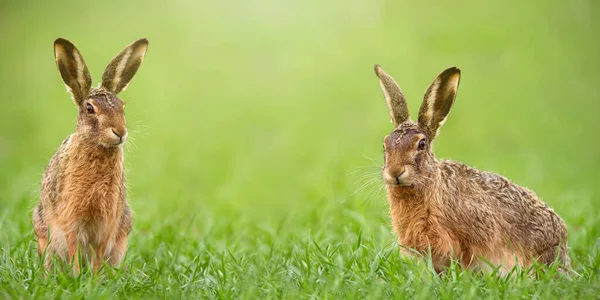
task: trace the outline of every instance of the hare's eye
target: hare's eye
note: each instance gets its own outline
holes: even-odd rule
[[[90,114],[94,113],[94,109],[92,105],[91,104],[87,104],[87,105],[86,109],[89,114]]]
[[[425,139],[421,139],[418,144],[418,150],[424,150],[426,146],[426,144]]]

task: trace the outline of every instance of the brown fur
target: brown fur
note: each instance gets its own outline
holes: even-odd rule
[[[567,251],[567,232],[563,220],[531,191],[512,183],[504,177],[488,172],[483,172],[451,160],[438,161],[433,154],[431,143],[448,114],[456,96],[460,74],[459,69],[451,68],[441,73],[426,93],[417,124],[410,121],[405,100],[401,94],[395,93],[396,99],[392,98],[394,93],[384,92],[390,85],[395,90],[396,83],[377,65],[376,72],[381,79],[382,87],[390,108],[401,110],[390,115],[406,117],[393,119],[396,129],[384,139],[385,161],[382,171],[387,190],[393,227],[402,246],[411,248],[424,255],[431,253],[435,271],[442,272],[454,258],[462,267],[490,271],[497,267],[504,273],[513,268],[529,266],[536,260],[547,265],[554,263],[557,257],[562,268],[570,268],[570,261]],[[411,254],[405,248],[402,253]]]
[[[126,123],[124,113],[124,102],[116,96],[130,80],[142,61],[148,42],[144,39],[135,42],[120,53],[109,65],[103,77],[103,84],[98,88],[91,88],[91,78],[81,55],[71,42],[59,38],[55,43],[55,54],[61,77],[71,92],[79,111],[76,132],[65,139],[47,167],[42,180],[40,203],[33,211],[33,221],[34,231],[38,240],[38,251],[41,257],[45,252],[44,260],[47,267],[51,266],[51,256],[56,255],[59,259],[72,264],[77,273],[80,267],[77,255],[79,251],[85,261],[90,260],[94,270],[99,269],[105,260],[111,264],[118,267],[125,254],[127,245],[127,239],[132,227],[131,212],[126,201],[126,192],[123,163],[124,158],[122,146],[127,136]],[[113,81],[117,83],[111,88],[105,87]],[[136,62],[123,61],[124,57]],[[106,74],[117,76],[112,78]],[[140,44],[145,47],[140,50]]]

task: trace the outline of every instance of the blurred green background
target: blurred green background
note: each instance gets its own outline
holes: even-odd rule
[[[145,61],[125,92],[119,95],[126,103],[130,138],[125,150],[130,204],[136,215],[128,259],[131,264],[151,261],[159,247],[188,249],[189,254],[203,247],[250,253],[278,244],[281,251],[292,251],[294,238],[318,237],[325,243],[344,243],[360,234],[371,237],[380,247],[395,241],[389,225],[387,202],[379,178],[382,139],[392,128],[373,67],[377,62],[398,81],[408,100],[411,111],[415,117],[425,90],[439,72],[455,64],[463,73],[456,103],[434,146],[438,157],[458,160],[481,169],[497,172],[534,191],[566,220],[572,252],[585,254],[600,237],[599,133],[600,93],[598,4],[591,1],[411,1],[284,1],[266,0],[258,1],[14,1],[0,4],[0,241],[3,246],[33,250],[30,213],[38,198],[42,171],[63,139],[74,130],[77,111],[59,76],[54,61],[52,43],[58,36],[71,40],[82,52],[96,85],[110,59],[132,41],[144,36],[151,41]]]

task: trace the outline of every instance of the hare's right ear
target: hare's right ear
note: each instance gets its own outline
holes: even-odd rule
[[[75,46],[69,41],[65,39],[59,38],[54,42],[54,48],[55,60],[63,81],[72,95],[75,103],[79,105],[89,94],[91,87],[91,77],[83,58]]]
[[[375,65],[375,74],[379,77],[382,90],[388,106],[390,116],[395,127],[408,120],[409,118],[409,113],[406,101],[404,96],[400,88],[393,78],[386,73],[384,71],[379,65]]]

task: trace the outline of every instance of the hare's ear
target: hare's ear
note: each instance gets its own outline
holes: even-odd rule
[[[409,113],[406,101],[404,96],[400,88],[393,78],[386,73],[384,71],[379,65],[375,65],[375,74],[379,77],[382,90],[388,106],[390,116],[395,127],[409,119]]]
[[[454,66],[445,70],[440,74],[436,78],[427,90],[425,94],[424,99],[419,111],[418,122],[419,126],[423,129],[430,139],[433,139],[437,134],[439,129],[446,119],[455,100],[460,79],[460,70]]]
[[[81,54],[77,49],[70,41],[60,38],[54,41],[54,48],[55,60],[63,81],[72,95],[75,102],[79,105],[89,94],[91,87],[91,76]]]
[[[129,82],[136,73],[142,62],[146,53],[148,45],[148,40],[144,38],[136,41],[131,44],[113,58],[105,70],[102,77],[102,87],[116,95],[126,88]]]

